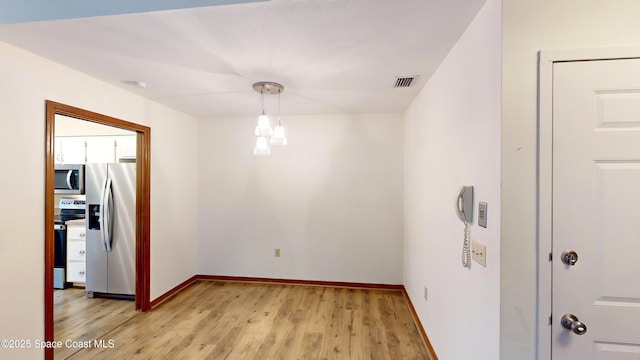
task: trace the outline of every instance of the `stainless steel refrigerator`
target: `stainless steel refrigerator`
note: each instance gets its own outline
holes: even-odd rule
[[[128,298],[132,298],[135,294],[135,253],[136,241],[135,237],[136,183],[136,171],[135,164],[129,163],[111,163],[107,164],[87,164],[85,170],[85,189],[87,210],[86,253],[86,282],[85,287],[88,297],[107,295]]]

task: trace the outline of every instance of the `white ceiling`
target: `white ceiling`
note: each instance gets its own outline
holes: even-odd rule
[[[199,118],[226,116],[255,115],[260,109],[260,95],[252,90],[252,83],[259,81],[275,81],[284,85],[281,101],[281,114],[364,113],[399,113],[404,111],[486,0],[273,0],[263,2],[51,21],[0,25],[0,40],[19,47]],[[420,75],[410,88],[393,88],[396,76]],[[275,111],[276,96],[266,96],[267,112]],[[143,81],[148,87],[142,88],[131,85],[131,81]]]

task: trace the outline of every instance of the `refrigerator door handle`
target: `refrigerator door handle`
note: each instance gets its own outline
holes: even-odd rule
[[[100,203],[99,205],[100,213],[99,217],[100,235],[100,239],[102,243],[103,251],[107,251],[104,233],[105,233],[105,196],[105,192],[107,181],[105,178],[101,187]]]
[[[104,206],[103,210],[105,218],[105,226],[103,230],[105,248],[107,252],[111,252],[113,232],[113,203],[112,186],[112,182],[111,178],[107,178],[104,193]]]

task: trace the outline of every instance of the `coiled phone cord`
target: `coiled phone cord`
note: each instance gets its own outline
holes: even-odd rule
[[[470,267],[471,258],[470,257],[470,231],[469,222],[464,221],[464,226],[465,224],[464,231],[464,237],[462,255],[462,263],[463,267]]]

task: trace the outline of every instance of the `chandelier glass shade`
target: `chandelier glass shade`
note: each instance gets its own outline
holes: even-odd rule
[[[287,139],[285,135],[284,127],[280,125],[279,125],[275,127],[273,136],[271,137],[270,142],[271,145],[280,145],[282,146],[287,145]]]
[[[256,155],[269,155],[272,153],[271,152],[266,139],[264,136],[259,136],[258,138],[257,136],[256,144],[254,148],[253,154]]]
[[[270,124],[270,121],[268,116],[264,114],[264,110],[262,114],[258,118],[258,123],[255,129],[255,135],[257,136],[261,136],[268,137],[273,135],[274,131]]]
[[[253,89],[261,95],[261,114],[258,118],[254,133],[257,138],[253,153],[255,155],[270,155],[271,152],[268,144],[282,146],[287,145],[287,139],[285,134],[285,130],[279,119],[280,111],[280,95],[285,87],[275,82],[258,82],[253,84]],[[274,129],[271,125],[270,117],[265,114],[264,95],[278,95],[278,124]],[[268,136],[271,141],[266,141]]]

